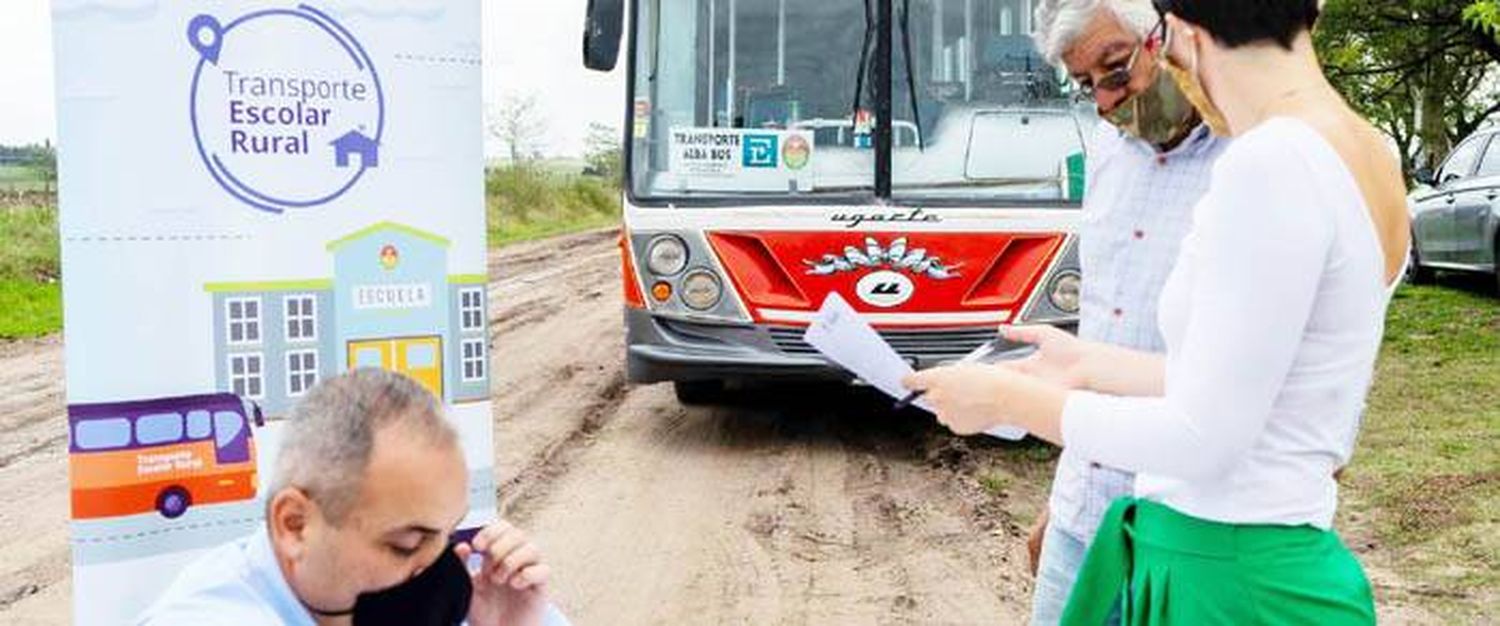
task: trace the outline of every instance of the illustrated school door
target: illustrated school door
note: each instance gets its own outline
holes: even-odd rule
[[[416,380],[437,397],[441,402],[443,398],[442,352],[441,337],[428,337],[368,340],[349,342],[349,368],[368,367],[378,367],[398,372]]]

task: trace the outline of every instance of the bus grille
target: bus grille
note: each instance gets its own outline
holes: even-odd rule
[[[902,357],[920,359],[924,361],[943,361],[961,358],[997,336],[995,328],[967,328],[962,329],[912,330],[889,330],[877,331]],[[817,356],[818,351],[802,339],[805,328],[773,327],[768,329],[775,344],[783,353],[794,356]]]

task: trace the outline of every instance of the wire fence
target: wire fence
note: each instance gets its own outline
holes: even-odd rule
[[[56,181],[50,180],[46,172],[36,166],[32,160],[19,156],[0,154],[0,208],[51,206],[55,204]]]

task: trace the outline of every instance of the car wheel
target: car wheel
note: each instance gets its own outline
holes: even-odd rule
[[[1408,284],[1417,285],[1431,284],[1434,280],[1434,271],[1422,265],[1419,251],[1417,247],[1415,238],[1413,237],[1409,252],[1409,257],[1405,276],[1405,280]]]
[[[162,491],[157,498],[156,507],[159,513],[169,519],[175,519],[183,515],[191,504],[191,496],[187,490],[179,486],[173,486]]]
[[[726,386],[723,380],[701,380],[699,381],[674,381],[674,389],[676,397],[681,404],[692,406],[712,404],[722,402],[725,396]]]

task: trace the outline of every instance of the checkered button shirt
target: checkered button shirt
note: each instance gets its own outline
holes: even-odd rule
[[[1212,164],[1229,143],[1200,127],[1172,151],[1162,154],[1144,142],[1125,136],[1110,124],[1101,122],[1091,141],[1082,223],[1079,229],[1080,259],[1083,276],[1079,334],[1082,339],[1159,353],[1166,349],[1157,324],[1157,300],[1191,223],[1192,208],[1209,188]],[[1133,493],[1133,475],[1096,464],[1064,449],[1057,467],[1049,503],[1051,525],[1086,543],[1091,541],[1103,515],[1113,500]]]

